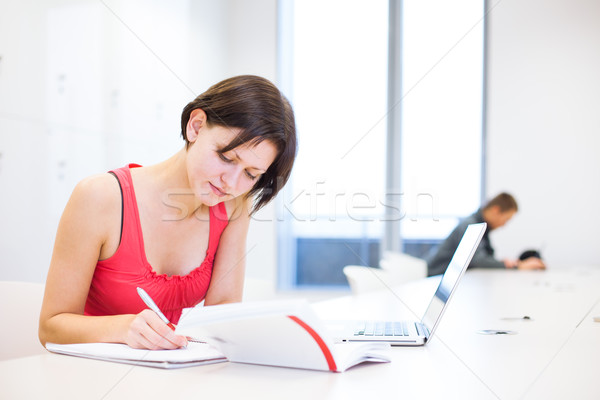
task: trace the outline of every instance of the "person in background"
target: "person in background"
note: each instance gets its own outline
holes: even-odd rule
[[[476,212],[463,220],[459,224],[441,244],[427,261],[428,269],[428,276],[444,273],[461,239],[469,224],[487,222],[487,229],[470,263],[469,268],[498,268],[531,270],[538,269],[545,269],[544,263],[536,252],[530,252],[524,253],[525,257],[515,260],[499,260],[494,257],[494,251],[489,238],[490,231],[504,226],[515,214],[518,210],[518,205],[513,196],[507,193],[500,193],[489,201]]]
[[[49,270],[39,323],[39,337],[42,344],[49,342],[58,343],[110,342],[123,343],[135,348],[172,349],[187,345],[187,338],[176,334],[155,312],[148,309],[137,293],[137,287],[144,289],[171,323],[177,323],[184,308],[192,307],[203,301],[206,306],[241,301],[245,267],[245,245],[251,215],[274,198],[289,178],[296,155],[297,142],[294,114],[290,103],[270,81],[257,76],[245,75],[227,79],[214,85],[187,105],[181,115],[182,148],[169,158],[159,163],[143,167],[133,164],[87,178],[76,185],[60,220]]]

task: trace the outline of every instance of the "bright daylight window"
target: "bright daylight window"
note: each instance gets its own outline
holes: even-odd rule
[[[295,108],[300,148],[291,179],[278,200],[279,242],[279,287],[347,286],[342,267],[351,264],[378,266],[387,210],[391,207],[386,190],[386,144],[388,140],[387,116],[391,107],[401,107],[402,121],[400,130],[390,133],[401,137],[401,151],[393,156],[401,158],[401,207],[400,236],[406,252],[422,252],[446,234],[456,220],[477,208],[481,190],[481,153],[483,29],[482,17],[483,1],[462,1],[447,5],[442,1],[404,1],[402,10],[403,21],[390,20],[388,1],[309,0],[295,1],[280,0],[280,83]],[[395,104],[388,104],[388,43],[389,22],[402,25],[402,42],[390,40],[403,49],[401,69],[391,72],[402,78],[402,99]]]
[[[458,218],[469,215],[479,207],[482,190],[482,120],[483,112],[484,2],[480,0],[457,0],[450,2],[442,0],[403,1],[402,40],[402,73],[401,174],[402,192],[406,194],[406,214],[401,223],[401,236],[405,251],[422,257],[428,248],[427,244],[436,242],[446,237],[458,222]]]

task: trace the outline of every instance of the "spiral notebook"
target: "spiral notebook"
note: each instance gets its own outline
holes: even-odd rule
[[[92,343],[70,344],[61,344],[47,343],[46,348],[49,352],[98,360],[166,369],[172,369],[223,362],[227,361],[224,355],[213,347],[205,343],[189,342],[186,348],[171,350],[158,350],[136,349],[132,348],[125,344],[113,343]]]

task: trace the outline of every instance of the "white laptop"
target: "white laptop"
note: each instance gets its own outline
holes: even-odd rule
[[[468,266],[486,230],[487,223],[469,224],[453,256],[425,313],[420,321],[345,321],[341,323],[328,322],[327,326],[336,341],[348,342],[359,341],[371,341],[386,342],[394,346],[413,346],[424,345],[433,335],[449,302]]]

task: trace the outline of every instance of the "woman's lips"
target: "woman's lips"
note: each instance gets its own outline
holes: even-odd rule
[[[227,194],[226,192],[222,191],[222,190],[211,183],[209,181],[209,184],[212,190],[217,196],[222,197],[226,196]]]

